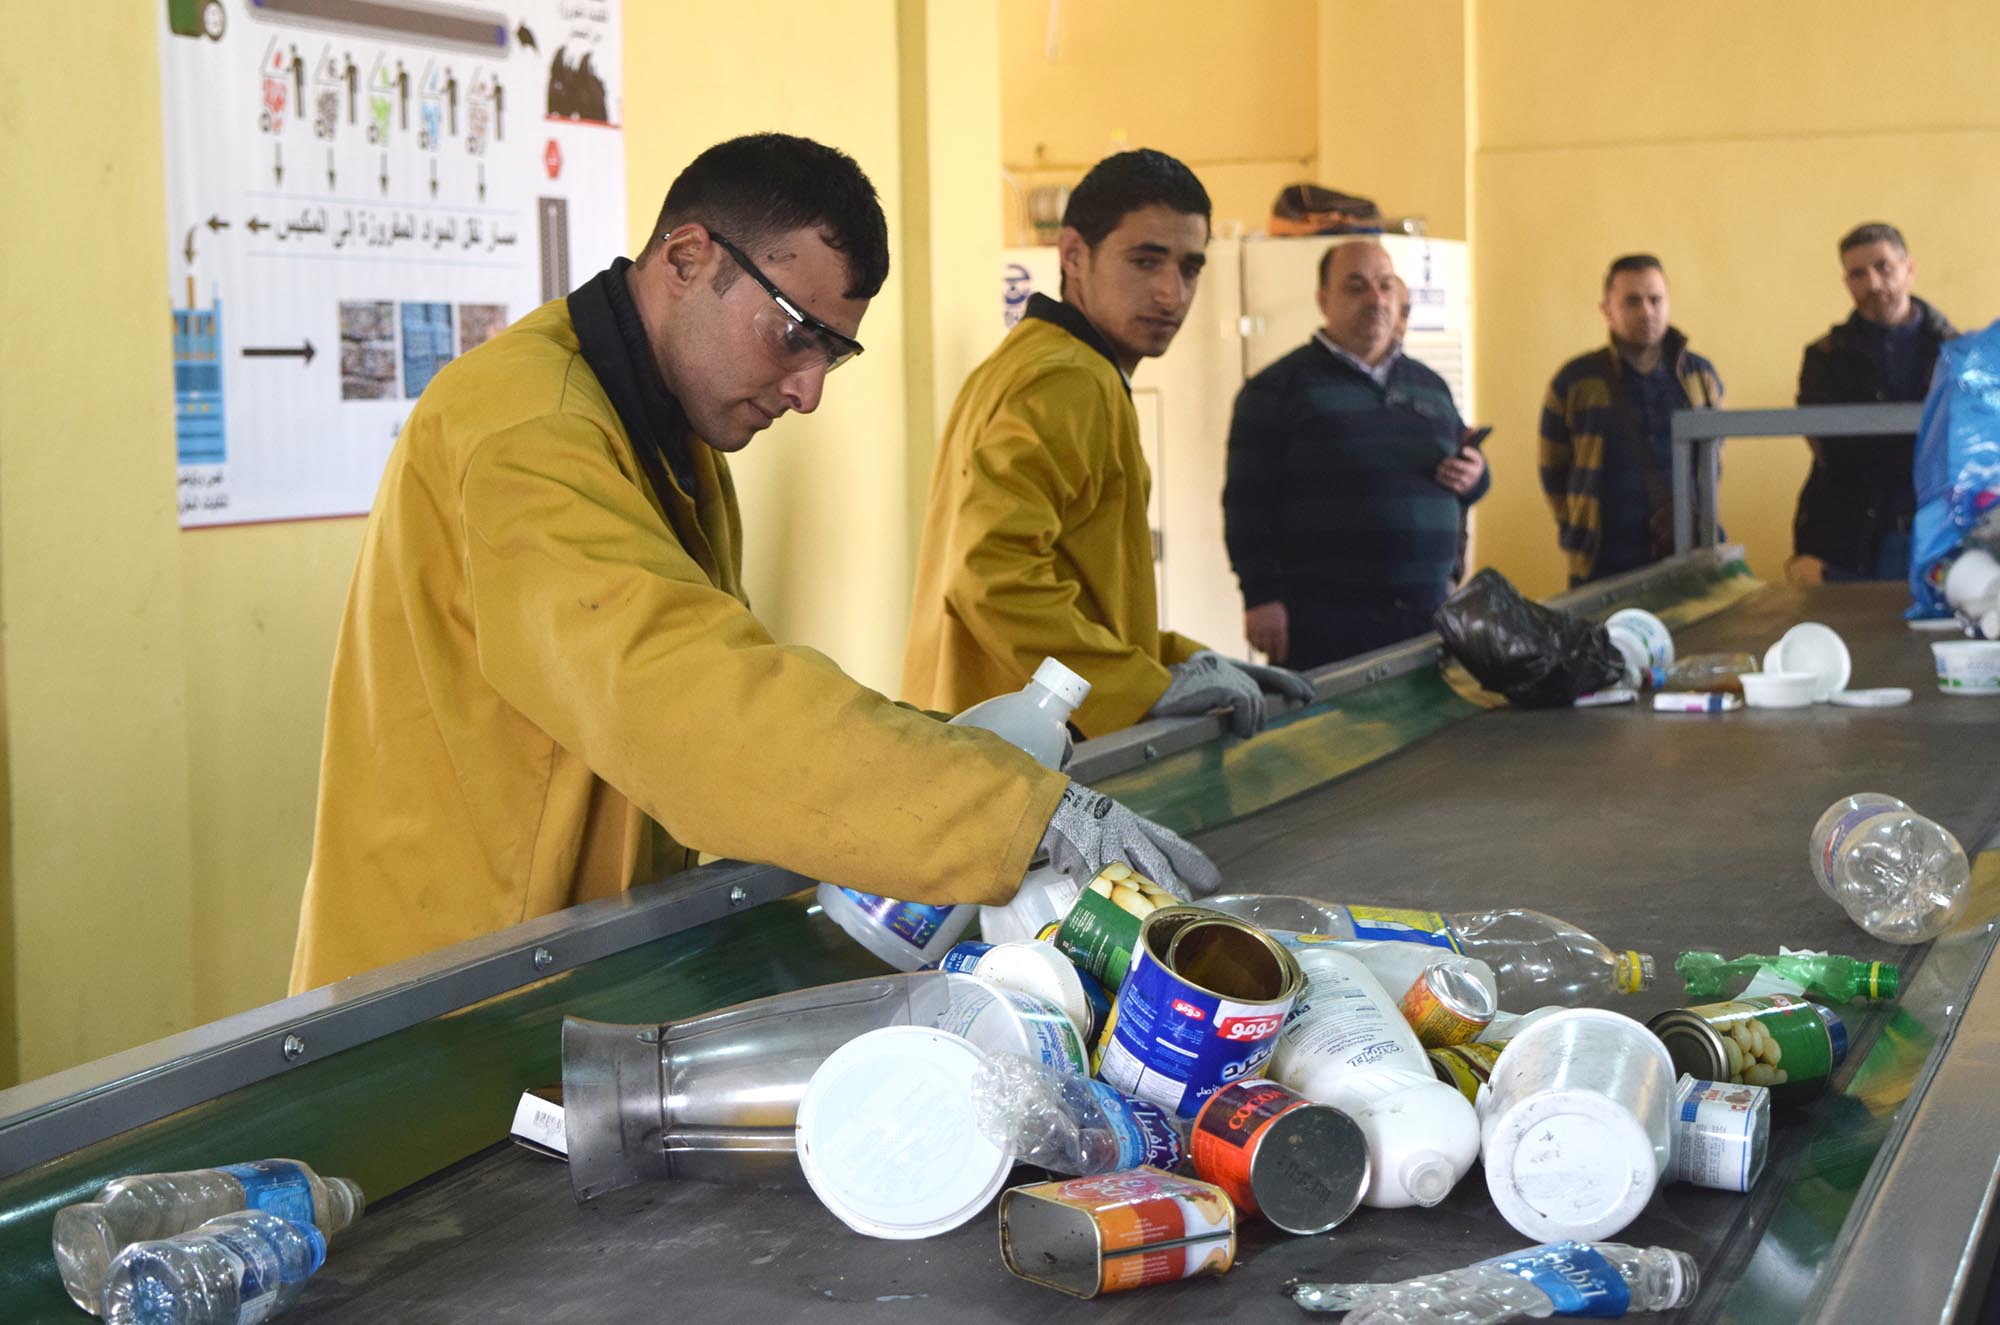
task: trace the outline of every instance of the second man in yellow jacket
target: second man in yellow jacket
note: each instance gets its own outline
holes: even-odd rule
[[[1210,202],[1198,179],[1180,162],[1157,151],[1121,152],[1095,166],[1071,193],[1060,234],[1061,300],[1032,295],[1022,320],[962,388],[940,445],[930,488],[903,680],[907,700],[952,712],[1023,685],[1044,656],[1054,656],[1091,683],[1091,694],[1072,719],[1086,737],[1118,730],[1145,718],[1230,709],[1239,735],[1260,727],[1267,689],[1309,701],[1311,685],[1295,673],[1226,660],[1193,640],[1160,628],[1147,509],[1152,476],[1141,450],[1129,379],[1141,360],[1165,353],[1187,314],[1205,261]]]

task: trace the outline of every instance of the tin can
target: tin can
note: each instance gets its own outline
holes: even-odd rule
[[[1438,1078],[1459,1090],[1468,1101],[1478,1104],[1479,1089],[1489,1081],[1494,1064],[1508,1041],[1484,1042],[1476,1041],[1431,1049],[1427,1055]]]
[[[1279,1033],[1304,984],[1303,972],[1289,951],[1248,922],[1198,907],[1176,906],[1153,911],[1141,926],[1137,953],[1115,1003],[1094,1064],[1099,1078],[1125,1093],[1157,1103],[1184,1119],[1192,1119],[1210,1094],[1234,1081],[1259,1075],[1275,1047]]]
[[[1493,1019],[1497,1006],[1490,992],[1461,963],[1441,962],[1425,968],[1401,998],[1401,1011],[1426,1050],[1471,1042]]]
[[[1678,1082],[1673,1122],[1674,1152],[1671,1173],[1675,1181],[1738,1193],[1750,1190],[1760,1174],[1768,1153],[1770,1092],[1763,1087],[1742,1083],[1714,1082],[1683,1075]]]
[[[1350,1116],[1328,1105],[1314,1103],[1276,1081],[1238,1081],[1216,1091],[1201,1108],[1189,1141],[1195,1175],[1224,1189],[1241,1214],[1259,1214],[1284,1232],[1305,1235],[1324,1233],[1344,1221],[1358,1205],[1372,1175],[1366,1137]]]
[[[1049,937],[1076,966],[1114,991],[1119,988],[1128,973],[1143,919],[1156,910],[1174,905],[1176,899],[1120,862],[1106,864],[1080,892],[1070,911]]]
[[[1677,1070],[1696,1079],[1757,1085],[1767,1087],[1776,1103],[1794,1103],[1809,1099],[1826,1089],[1835,1063],[1835,1038],[1820,1010],[1808,1001],[1784,993],[1673,1010],[1656,1015],[1647,1025],[1666,1045]]]
[[[1003,1192],[998,1205],[1003,1262],[1014,1275],[1081,1298],[1225,1272],[1235,1263],[1235,1212],[1222,1188],[1150,1167],[1019,1187]]]

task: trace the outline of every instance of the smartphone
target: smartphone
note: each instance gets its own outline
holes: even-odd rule
[[[1490,435],[1493,430],[1492,426],[1488,425],[1476,428],[1467,435],[1462,445],[1476,450],[1480,448]]]

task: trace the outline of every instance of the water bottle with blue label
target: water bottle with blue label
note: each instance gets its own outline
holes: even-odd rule
[[[198,1170],[128,1176],[109,1183],[92,1200],[59,1209],[53,1223],[53,1251],[63,1282],[72,1299],[86,1311],[96,1311],[104,1279],[115,1256],[131,1243],[173,1237],[222,1214],[258,1209],[315,1227],[328,1238],[348,1227],[364,1210],[364,1196],[358,1185],[348,1178],[321,1178],[305,1162],[280,1158]]]
[[[1187,1154],[1181,1130],[1165,1110],[1150,1102],[1125,1096],[1108,1085],[1014,1054],[996,1053],[980,1066],[973,1080],[973,1108],[983,1133],[1013,1154],[1018,1162],[1037,1165],[1056,1173],[1077,1176],[1119,1172],[1147,1165],[1169,1170],[1178,1167]]]
[[[1699,1280],[1696,1264],[1689,1254],[1664,1247],[1638,1248],[1623,1244],[1569,1242],[1542,1245],[1440,1274],[1391,1283],[1310,1283],[1292,1280],[1284,1287],[1296,1303],[1311,1312],[1348,1312],[1343,1325],[1487,1325],[1554,1314],[1576,1317],[1617,1318],[1633,1312],[1656,1312],[1682,1307],[1693,1299]]]
[[[935,905],[898,900],[821,882],[817,889],[817,903],[846,933],[895,968],[908,971],[935,965],[954,944],[981,909],[974,904]],[[951,720],[951,725],[975,727],[992,732],[1029,754],[1045,767],[1059,769],[1066,764],[1071,745],[1068,717],[1089,693],[1090,684],[1054,658],[1045,658],[1028,684],[1016,693],[995,697],[967,709]],[[1076,886],[1047,867],[1029,872],[1014,903],[1006,908],[984,908],[995,914],[1047,910],[1050,904],[1044,896],[1068,887],[1072,900]],[[1009,932],[986,935],[993,942],[1035,936],[1024,917],[1020,924],[996,923]]]
[[[326,1242],[318,1228],[255,1209],[217,1217],[171,1239],[134,1243],[113,1260],[96,1307],[105,1320],[116,1325],[258,1325],[290,1306],[325,1260]]]

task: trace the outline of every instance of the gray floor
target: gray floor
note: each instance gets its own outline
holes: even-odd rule
[[[1450,910],[1524,904],[1557,913],[1617,944],[1651,949],[1665,967],[1683,946],[1771,952],[1779,942],[1903,960],[1910,976],[1920,956],[1870,941],[1816,890],[1806,864],[1806,835],[1835,797],[1861,789],[1895,793],[1949,826],[1975,848],[2000,820],[2000,702],[1946,698],[1933,687],[1927,640],[1899,624],[1900,590],[1885,586],[1804,591],[1773,588],[1678,637],[1680,651],[1763,648],[1806,615],[1840,629],[1855,654],[1855,685],[1910,685],[1917,698],[1907,709],[1752,712],[1701,718],[1626,709],[1530,713],[1501,710],[1469,720],[1342,781],[1204,835],[1232,887]],[[1000,1264],[992,1215],[919,1244],[873,1241],[847,1232],[810,1194],[662,1184],[573,1205],[562,1166],[503,1145],[384,1203],[339,1243],[293,1319],[332,1321],[584,1321],[694,1319],[733,1321],[1301,1320],[1276,1288],[1289,1276],[1378,1279],[1430,1272],[1526,1244],[1494,1212],[1477,1169],[1443,1205],[1430,1211],[1362,1211],[1330,1236],[1292,1239],[1246,1223],[1237,1268],[1225,1277],[1083,1303],[1012,1278]],[[1706,1318],[1772,1220],[1798,1218],[1779,1196],[1853,1169],[1886,1124],[1838,1096],[1779,1119],[1771,1171],[1749,1197],[1669,1186],[1620,1240],[1664,1243],[1697,1253],[1707,1285],[1689,1318]],[[1680,1003],[1672,975],[1621,1009],[1640,1016]]]

